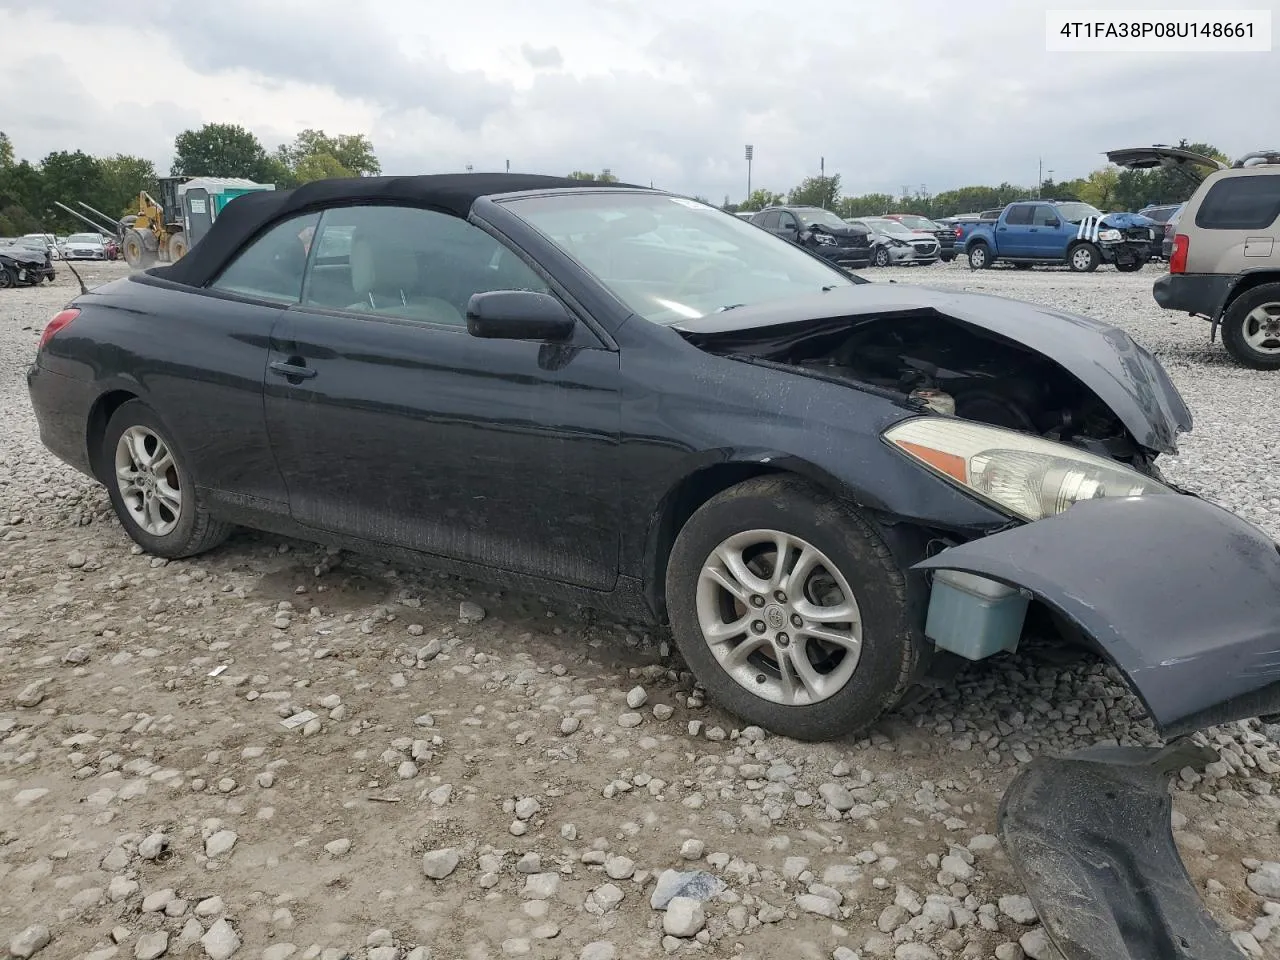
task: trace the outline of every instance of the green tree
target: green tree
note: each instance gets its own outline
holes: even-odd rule
[[[610,183],[614,183],[618,182],[619,178],[611,173],[610,168],[606,168],[598,174],[582,171],[574,171],[568,174],[566,178],[577,180],[593,182]]]
[[[788,202],[793,205],[808,206],[817,206],[832,209],[837,205],[840,195],[840,178],[838,173],[830,176],[807,177],[796,187],[790,191]]]
[[[750,195],[745,202],[738,206],[738,210],[745,212],[756,212],[770,206],[779,205],[786,201],[783,194],[765,189],[757,189],[752,191]]]
[[[15,155],[13,146],[11,140],[4,131],[0,131],[0,169],[12,167],[15,161]]]
[[[28,205],[28,211],[43,221],[48,230],[74,229],[81,225],[80,221],[53,204],[55,200],[73,207],[79,199],[92,203],[92,198],[100,197],[103,187],[103,170],[99,159],[78,150],[73,152],[57,151],[45,156],[39,168],[40,183],[36,208]]]
[[[175,154],[171,169],[173,175],[231,177],[257,179],[272,170],[265,150],[255,135],[239,125],[210,123],[196,130],[183,131],[175,140]]]
[[[158,191],[158,176],[152,163],[143,158],[119,154],[100,160],[101,186],[98,195],[92,198],[83,198],[89,204],[111,216],[121,216],[129,212],[136,212],[139,191],[145,190],[154,196]]]
[[[1117,198],[1117,191],[1120,181],[1120,171],[1118,167],[1110,166],[1091,171],[1081,189],[1081,200],[1092,205],[1105,213],[1113,207]]]
[[[895,198],[888,194],[868,194],[863,196],[841,198],[836,205],[836,211],[841,218],[876,216],[895,211]]]
[[[281,146],[276,153],[276,158],[292,171],[299,182],[329,177],[376,176],[382,171],[369,139],[364,134],[342,134],[330,136],[320,129],[305,129],[298,134],[291,143]]]

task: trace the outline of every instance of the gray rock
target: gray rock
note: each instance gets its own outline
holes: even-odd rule
[[[235,832],[223,829],[213,833],[205,842],[205,854],[212,859],[222,856],[230,852],[239,838]]]
[[[210,960],[227,960],[239,950],[241,942],[235,930],[225,918],[216,920],[200,940]]]
[[[16,696],[15,702],[19,707],[32,708],[39,705],[45,698],[48,686],[52,683],[53,678],[49,677],[33,681],[23,688]]]
[[[563,735],[570,735],[576,732],[580,727],[580,721],[578,717],[570,716],[566,716],[561,720],[559,729]]]
[[[173,900],[175,895],[173,889],[163,889],[144,896],[141,907],[142,912],[147,913],[164,911],[168,904]]]
[[[353,842],[348,838],[339,838],[324,844],[325,851],[335,858],[343,856],[349,852]]]
[[[51,940],[50,930],[45,925],[35,924],[28,927],[12,938],[9,943],[9,951],[15,957],[24,960],[33,956],[49,944]]]
[[[522,820],[526,820],[530,819],[538,813],[541,809],[540,803],[537,799],[530,797],[520,798],[515,805],[515,813],[517,817]]]
[[[606,858],[604,868],[607,875],[614,880],[624,880],[630,878],[635,872],[635,862],[626,856],[611,856]]]
[[[690,897],[674,897],[668,904],[663,920],[663,930],[668,935],[683,938],[693,937],[706,925],[705,913],[701,902]]]
[[[526,900],[548,900],[555,896],[559,890],[560,874],[549,872],[528,875],[521,893],[522,898]]]
[[[1030,925],[1038,922],[1038,916],[1029,898],[1021,895],[1006,895],[998,898],[998,907],[1000,912],[1014,922],[1025,925]]]
[[[168,950],[169,942],[169,934],[162,930],[145,934],[139,937],[136,943],[134,953],[136,960],[156,960]]]
[[[1031,960],[1062,960],[1060,952],[1052,945],[1043,927],[1038,927],[1022,935],[1019,941],[1020,947]]]
[[[714,875],[701,871],[679,871],[668,869],[660,874],[650,898],[651,908],[658,910],[665,910],[672,899],[682,897],[703,901],[713,898],[725,889],[725,883]]]
[[[1246,883],[1250,890],[1262,897],[1270,899],[1280,899],[1280,862],[1268,861],[1260,864],[1246,879]]]
[[[163,854],[169,844],[169,838],[164,833],[153,833],[141,841],[138,847],[138,853],[143,859],[153,861]]]
[[[826,803],[838,811],[843,812],[850,810],[855,806],[856,801],[848,789],[839,783],[829,782],[821,785],[818,789],[819,794]]]
[[[425,875],[434,880],[443,880],[452,874],[460,862],[460,854],[455,848],[442,848],[424,853],[422,860],[422,868]]]
[[[698,839],[688,839],[681,844],[680,854],[683,859],[690,860],[697,860],[701,859],[705,852],[705,846],[704,842]]]
[[[285,942],[274,944],[264,949],[261,960],[288,960],[297,950],[297,945]]]
[[[478,604],[474,602],[465,600],[460,603],[458,618],[461,623],[476,623],[484,619],[486,615],[486,611]]]
[[[795,900],[796,906],[802,911],[833,919],[840,919],[839,907],[834,901],[818,895],[805,893],[797,896]]]
[[[1025,960],[1025,954],[1020,945],[1014,942],[1006,942],[997,945],[994,952],[996,960]]]
[[[891,904],[882,910],[877,920],[877,928],[884,933],[891,933],[910,920],[911,914],[902,907],[895,904]]]
[[[938,954],[929,946],[919,943],[902,943],[895,948],[894,955],[894,960],[938,960]]]
[[[588,912],[595,913],[606,913],[616,908],[624,898],[624,893],[618,886],[612,883],[606,883],[590,893],[590,903],[597,909],[593,910],[588,906]]]
[[[216,917],[222,914],[225,910],[225,904],[223,900],[220,896],[214,896],[200,901],[195,905],[194,912],[197,917],[206,918]]]
[[[644,706],[648,699],[647,693],[642,686],[636,686],[629,691],[626,697],[626,702],[628,707],[633,710],[637,710]]]
[[[580,954],[580,960],[616,960],[617,953],[614,944],[609,941],[594,941],[584,946]]]

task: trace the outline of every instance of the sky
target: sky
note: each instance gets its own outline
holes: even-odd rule
[[[1101,166],[1108,148],[1187,140],[1213,143],[1231,156],[1280,144],[1280,53],[1047,53],[1044,10],[1070,8],[1071,3],[935,0],[817,2],[809,0],[494,0],[471,4],[433,0],[221,0],[200,10],[188,0],[0,0],[0,124],[20,157],[35,161],[54,149],[143,155],[167,173],[176,134],[206,122],[234,122],[253,130],[269,150],[307,127],[369,136],[387,174],[504,170],[555,174],[607,168],[624,180],[714,199],[742,200],[748,184],[744,145],[753,144],[752,186],[784,191],[821,169],[840,174],[845,194],[927,192],[1005,181],[1034,186],[1039,170],[1063,180]],[[1233,8],[1243,3],[1128,3],[1127,8]]]

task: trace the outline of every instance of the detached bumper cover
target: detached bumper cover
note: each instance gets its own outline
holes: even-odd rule
[[[1211,317],[1217,316],[1237,278],[1233,276],[1212,274],[1164,274],[1153,283],[1153,296],[1159,306],[1164,309]]]
[[[1078,503],[1063,514],[950,548],[916,565],[916,569],[951,569],[976,574],[1025,589],[1078,627],[1124,675],[1165,737],[1224,722],[1280,712],[1280,548],[1261,530],[1222,508],[1190,495],[1164,494],[1138,498],[1093,500]]]
[[[1218,757],[1214,751],[1182,741],[1158,750],[1139,748],[1094,748],[1057,759],[1037,758],[1012,781],[1001,802],[997,833],[1051,940],[1066,960],[1240,960],[1242,954],[1207,912],[1179,856],[1171,830],[1172,799],[1168,789],[1169,776],[1184,766],[1199,768]]]

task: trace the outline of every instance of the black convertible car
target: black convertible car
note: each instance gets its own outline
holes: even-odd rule
[[[455,572],[668,623],[689,666],[720,702],[746,719],[795,738],[822,739],[865,728],[912,689],[938,680],[957,664],[1014,649],[1025,631],[1047,625],[1094,646],[1124,673],[1165,734],[1272,711],[1280,704],[1280,555],[1269,537],[1229,512],[1165,483],[1154,463],[1192,419],[1161,365],[1124,332],[1090,319],[1006,299],[867,282],[776,236],[699,202],[650,189],[527,176],[474,174],[327,181],[236,198],[185,258],[83,293],[47,324],[27,380],[43,441],[56,455],[104,483],[126,532],[152,554],[185,558],[216,546],[236,523],[404,559],[430,559]]]

